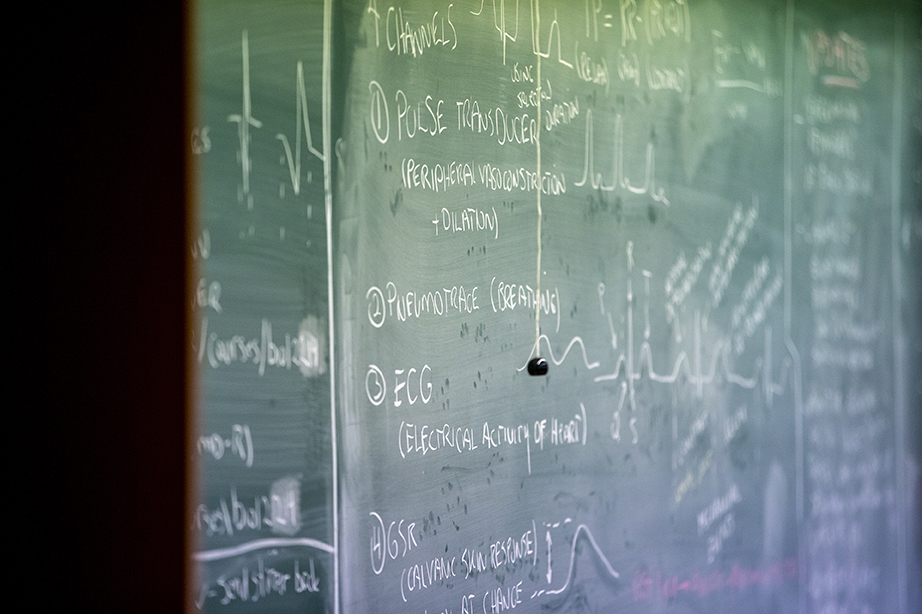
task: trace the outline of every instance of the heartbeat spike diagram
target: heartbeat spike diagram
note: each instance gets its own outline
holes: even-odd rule
[[[241,170],[241,183],[237,198],[246,202],[248,209],[253,209],[253,197],[250,186],[253,163],[250,151],[252,137],[251,128],[262,128],[262,122],[254,117],[252,107],[248,31],[243,29],[241,37],[242,73],[242,113],[228,115],[228,121],[237,124],[239,146],[238,153]],[[314,147],[311,128],[302,60],[298,61],[296,67],[296,121],[294,151],[287,136],[281,133],[276,134],[276,139],[282,143],[284,154],[279,163],[287,164],[292,188],[295,195],[300,195],[302,182],[302,139],[306,141],[307,152],[322,163],[326,161],[323,153]],[[280,184],[280,196],[284,198],[284,184]],[[308,182],[311,182],[311,172],[307,171]]]
[[[292,186],[295,195],[300,194],[301,176],[301,162],[302,128],[307,142],[306,144],[308,151],[320,161],[325,161],[322,153],[313,147],[304,78],[302,61],[297,61],[296,84],[296,131],[294,156],[287,136],[280,133],[275,136],[282,144],[284,148]]]
[[[767,324],[765,328],[763,357],[755,359],[751,376],[732,371],[733,347],[729,340],[719,340],[713,347],[708,367],[705,370],[701,335],[703,326],[701,312],[695,309],[693,330],[694,336],[693,358],[684,350],[678,353],[670,371],[658,372],[654,366],[653,348],[648,340],[651,333],[649,311],[649,272],[643,271],[645,291],[644,316],[644,341],[640,344],[639,352],[635,352],[634,314],[635,300],[633,289],[633,243],[627,242],[627,260],[628,266],[626,324],[625,328],[626,348],[618,355],[612,372],[594,377],[595,383],[623,380],[621,406],[627,398],[632,411],[636,409],[634,382],[641,379],[644,373],[653,381],[660,383],[673,384],[679,381],[680,376],[694,386],[699,397],[703,394],[703,388],[716,382],[719,374],[727,382],[741,388],[754,389],[761,380],[765,389],[766,404],[770,405],[773,396],[782,394],[789,382],[791,363],[790,357],[782,361],[780,381],[772,381],[772,328]],[[611,312],[604,308],[604,285],[600,284],[600,307],[605,315],[610,332],[612,349],[617,349],[617,335],[612,324]]]

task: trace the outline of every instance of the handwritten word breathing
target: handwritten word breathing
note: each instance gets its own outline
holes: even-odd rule
[[[527,313],[534,312],[536,301],[539,307],[546,315],[554,313],[557,317],[556,329],[559,333],[560,323],[560,302],[559,291],[556,287],[552,290],[548,289],[536,296],[535,291],[528,285],[500,282],[497,282],[494,276],[491,281],[491,303],[494,313],[514,310],[517,307],[524,307]]]
[[[536,295],[534,289],[529,285],[506,283],[502,281],[497,282],[495,275],[491,281],[491,305],[494,313],[509,310],[513,310],[517,307],[524,307],[528,311],[535,309]],[[541,294],[537,296],[537,300],[545,314],[557,314],[559,310],[559,292],[556,287],[552,290],[546,290]]]

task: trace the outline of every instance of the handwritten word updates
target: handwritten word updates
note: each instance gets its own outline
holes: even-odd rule
[[[820,28],[802,36],[802,41],[807,52],[807,64],[809,72],[814,75],[826,72],[839,73],[835,75],[827,75],[826,85],[836,85],[857,88],[859,83],[867,81],[870,77],[870,66],[867,59],[866,43],[843,32],[831,36]],[[829,77],[839,77],[835,80],[830,82]]]

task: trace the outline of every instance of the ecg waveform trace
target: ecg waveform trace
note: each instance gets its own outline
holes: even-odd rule
[[[242,184],[239,196],[241,201],[246,197],[248,209],[253,209],[253,198],[250,192],[250,175],[252,167],[252,160],[249,153],[250,141],[250,127],[261,128],[263,123],[253,117],[252,110],[250,80],[248,31],[243,29],[241,38],[242,60],[242,114],[230,114],[227,121],[238,124],[239,153],[242,176]]]
[[[577,336],[573,337],[558,360],[555,356],[549,339],[546,334],[541,334],[538,339],[537,343],[533,345],[530,353],[526,360],[525,364],[517,368],[518,373],[525,370],[529,361],[540,351],[540,343],[542,340],[547,343],[549,355],[556,366],[558,366],[564,362],[573,346],[578,344],[582,351],[583,361],[587,369],[592,370],[598,367],[600,363],[598,361],[590,362],[587,355],[585,345],[581,337]]]
[[[612,141],[613,152],[612,159],[612,181],[607,186],[603,181],[601,172],[596,172],[594,155],[595,151],[592,109],[588,109],[586,115],[584,158],[584,171],[581,180],[573,184],[578,187],[584,186],[588,181],[592,189],[606,192],[618,189],[625,190],[633,194],[641,195],[648,194],[655,202],[660,202],[665,206],[670,206],[670,201],[666,198],[664,188],[656,184],[655,169],[655,150],[653,142],[646,143],[644,181],[641,187],[632,186],[629,179],[624,172],[624,125],[623,118],[620,114],[616,114],[614,134]]]
[[[648,339],[650,335],[649,300],[649,275],[644,271],[646,297],[644,339],[639,348],[639,354],[635,354],[633,272],[633,242],[627,242],[628,273],[627,286],[626,335],[627,347],[618,355],[613,372],[593,378],[595,383],[622,380],[622,392],[620,396],[619,411],[627,400],[632,411],[636,410],[634,383],[646,374],[651,380],[659,383],[676,384],[681,377],[694,386],[699,399],[703,394],[704,387],[717,382],[719,373],[725,381],[744,389],[753,389],[762,381],[766,405],[770,407],[774,396],[782,394],[790,381],[792,361],[788,356],[782,361],[779,381],[773,381],[772,340],[772,330],[770,326],[765,326],[765,341],[763,356],[754,360],[751,376],[745,376],[731,369],[731,344],[729,340],[719,340],[714,344],[709,366],[706,371],[702,367],[704,363],[701,335],[702,324],[700,311],[694,312],[694,341],[693,358],[684,350],[678,353],[669,372],[658,372],[654,367],[653,349]],[[601,296],[603,291],[600,285],[600,307],[606,316],[611,335],[613,349],[617,349],[617,336],[612,325],[611,315],[604,307]]]
[[[580,524],[575,529],[570,550],[569,565],[566,580],[562,586],[556,589],[544,589],[537,591],[531,595],[531,599],[537,597],[543,594],[552,595],[556,595],[565,591],[569,586],[573,578],[576,552],[581,534],[588,540],[594,551],[610,576],[616,580],[620,579],[620,574],[614,569],[596,541],[589,528],[584,524]],[[546,534],[546,538],[548,549],[548,568],[547,579],[549,583],[552,578],[550,551],[552,542],[549,530]]]
[[[294,156],[287,136],[279,132],[275,137],[283,144],[293,190],[296,196],[300,193],[301,177],[301,162],[302,128],[307,141],[306,145],[309,152],[320,161],[324,162],[324,155],[313,146],[302,62],[298,60],[296,74],[296,132]]]

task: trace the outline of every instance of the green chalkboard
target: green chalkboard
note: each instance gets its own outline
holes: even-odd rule
[[[192,299],[194,347],[199,378],[199,413],[192,457],[199,468],[199,494],[190,519],[196,574],[190,592],[195,607],[209,611],[333,611],[335,590],[334,451],[331,415],[327,235],[326,217],[329,139],[323,102],[324,8],[320,3],[238,2],[203,2],[196,5],[196,118],[191,143],[197,165],[198,230],[191,250],[198,270]]]
[[[200,402],[197,445],[200,492],[193,519],[196,606],[207,611],[460,612],[544,611],[693,612],[913,612],[920,608],[917,471],[919,464],[919,199],[920,19],[910,4],[775,0],[369,1],[359,2],[201,2],[197,10],[196,149],[199,234],[193,247],[200,279],[193,301]],[[547,361],[546,375],[529,375],[533,359]]]

